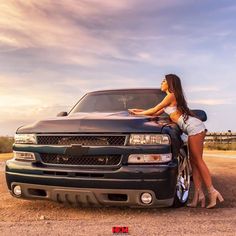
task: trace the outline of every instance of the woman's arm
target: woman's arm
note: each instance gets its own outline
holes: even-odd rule
[[[142,115],[151,115],[155,114],[155,113],[160,111],[165,107],[169,105],[170,105],[174,98],[174,94],[171,93],[169,94],[158,104],[154,107],[143,111],[141,112],[133,112],[133,114]]]
[[[140,112],[145,110],[143,109],[134,108],[132,109],[128,109],[128,111],[133,112]]]
[[[153,116],[158,116],[162,114],[163,112],[164,114],[164,109],[162,109],[153,114]]]

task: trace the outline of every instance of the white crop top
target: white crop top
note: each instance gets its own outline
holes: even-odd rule
[[[168,106],[163,108],[165,113],[167,113],[169,115],[174,112],[177,111],[177,106]]]

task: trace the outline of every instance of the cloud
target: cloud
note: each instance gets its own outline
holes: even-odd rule
[[[5,107],[12,108],[12,107],[16,108],[20,105],[27,106],[33,106],[31,105],[39,106],[40,104],[40,100],[33,98],[28,97],[24,96],[15,95],[17,96],[8,95],[4,95],[6,96],[1,95],[0,107]]]
[[[234,25],[235,25],[234,3],[224,3],[212,4],[213,0],[208,2],[183,0],[176,1],[172,0],[121,0],[117,1],[97,0],[67,0],[55,1],[43,0],[39,1],[9,0],[0,2],[0,105],[2,112],[1,119],[6,120],[11,117],[12,121],[18,119],[28,121],[37,117],[42,118],[47,115],[54,115],[62,109],[70,107],[86,92],[102,89],[141,87],[158,87],[163,75],[169,73],[175,73],[180,76],[191,103],[213,108],[211,112],[221,112],[215,107],[226,104],[235,107],[235,72],[236,54]]]
[[[95,0],[91,1],[75,1],[71,0],[67,1],[53,2],[46,0],[40,1],[18,1],[10,0],[2,4],[0,15],[0,27],[1,31],[0,42],[0,50],[4,52],[21,49],[26,50],[31,53],[36,58],[42,58],[50,63],[81,65],[89,67],[96,66],[114,61],[134,62],[138,61],[157,65],[161,66],[167,63],[172,65],[178,61],[182,61],[181,57],[186,53],[181,51],[176,59],[172,59],[169,55],[166,59],[162,51],[155,54],[151,57],[153,49],[153,45],[142,50],[143,45],[138,45],[132,41],[139,39],[159,41],[163,46],[168,34],[164,33],[160,23],[165,17],[161,15],[147,15],[154,10],[142,0],[134,1],[135,0],[128,1],[124,0],[116,1]],[[175,6],[186,4],[188,1],[158,1],[158,5],[155,1],[150,0],[149,4],[152,4],[157,14],[163,9],[172,8]],[[157,31],[153,35],[153,24],[149,24],[153,21],[157,26]],[[153,60],[154,56],[156,58],[161,57],[161,60]]]
[[[211,92],[213,92],[211,91],[217,92],[221,90],[221,88],[213,85],[202,86],[196,85],[194,86],[188,87],[186,88],[190,94],[190,92]]]
[[[200,99],[198,100],[189,100],[190,105],[191,104],[206,105],[212,106],[217,105],[234,104],[233,101],[233,99]]]
[[[89,29],[88,24],[96,24],[96,20],[101,14],[101,9],[104,8],[112,12],[116,10],[120,10],[127,6],[127,1],[121,1],[114,3],[113,1],[109,3],[105,1],[63,1],[59,3],[53,3],[49,1],[30,1],[30,2],[10,0],[1,6],[0,21],[1,36],[0,37],[0,47],[1,51],[12,50],[27,49],[29,50],[33,48],[41,50],[45,52],[44,56],[45,60],[85,65],[94,65],[98,59],[97,55],[114,55],[119,54],[116,49],[109,40],[102,40],[94,36]]]

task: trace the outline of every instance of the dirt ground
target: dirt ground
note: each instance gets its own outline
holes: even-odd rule
[[[5,178],[3,170],[4,166],[4,161],[7,157],[0,158],[0,235],[87,235],[91,236],[96,235],[112,235],[112,226],[126,226],[129,230],[129,235],[141,235],[143,236],[156,235],[236,235],[236,158],[227,158],[234,157],[236,153],[217,152],[207,151],[204,158],[206,161],[212,174],[214,185],[222,194],[225,200],[224,202],[214,209],[189,208],[185,207],[176,209],[172,208],[142,209],[116,208],[75,208],[57,203],[53,202],[37,200],[35,201],[22,200],[13,198],[8,192],[5,181]],[[220,157],[215,157],[218,153]]]

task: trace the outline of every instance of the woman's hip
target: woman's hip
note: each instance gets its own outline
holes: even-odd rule
[[[203,132],[206,128],[203,122],[199,119],[195,117],[189,116],[189,118],[184,123],[184,119],[182,115],[181,115],[178,120],[177,123],[183,132],[190,136],[193,135]]]

